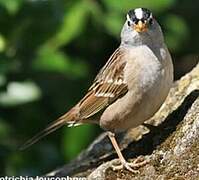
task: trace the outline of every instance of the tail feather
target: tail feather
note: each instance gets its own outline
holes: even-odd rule
[[[23,150],[27,148],[35,143],[44,137],[58,129],[69,122],[74,121],[74,119],[71,113],[69,112],[50,124],[43,130],[24,143],[24,144],[18,149]]]

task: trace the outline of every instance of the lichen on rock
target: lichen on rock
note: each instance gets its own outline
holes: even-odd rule
[[[78,158],[63,167],[51,172],[47,175],[62,176],[84,176],[91,180],[94,179],[105,180],[120,179],[131,179],[140,180],[145,179],[149,180],[156,179],[187,179],[194,180],[199,179],[199,64],[192,71],[184,76],[174,84],[165,102],[158,112],[149,120],[143,125],[136,128],[132,129],[125,133],[118,135],[119,143],[125,157],[130,161],[132,161],[139,156],[143,156],[144,159],[149,159],[149,163],[139,169],[140,173],[138,174],[133,174],[125,170],[115,172],[111,169],[111,165],[117,161],[117,157],[105,133],[101,135],[90,145],[88,149],[80,154]]]

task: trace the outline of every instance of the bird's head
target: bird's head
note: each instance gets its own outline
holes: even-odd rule
[[[154,19],[153,21],[153,16],[150,10],[149,10],[145,8],[136,8],[138,9],[130,10],[127,14],[127,25],[133,29],[134,30],[140,33],[141,32],[146,32],[150,26],[152,26]]]
[[[163,36],[162,31],[159,25],[153,16],[151,11],[145,8],[135,8],[137,9],[129,10],[126,16],[126,21],[123,27],[121,34],[121,40],[123,44],[132,45],[148,44],[153,43],[159,43],[163,42]]]

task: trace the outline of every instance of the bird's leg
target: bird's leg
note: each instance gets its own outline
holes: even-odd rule
[[[122,164],[117,166],[113,165],[112,169],[113,167],[113,170],[120,170],[124,168],[125,168],[133,173],[139,173],[139,171],[137,170],[131,169],[134,168],[138,168],[148,163],[146,162],[148,161],[143,161],[143,159],[140,163],[139,160],[140,162],[140,158],[137,158],[134,162],[130,163],[126,161],[122,154],[117,142],[115,138],[115,134],[111,132],[108,132],[108,137],[109,137],[114,148],[115,149],[121,163]]]

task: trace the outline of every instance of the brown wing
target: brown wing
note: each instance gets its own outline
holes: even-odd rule
[[[120,97],[125,94],[128,90],[127,85],[124,79],[124,70],[126,63],[124,56],[124,49],[120,48],[118,48],[113,54],[105,65],[101,70],[97,76],[85,97],[81,100],[79,105],[80,113],[80,119],[85,119],[90,117],[94,115],[100,111],[104,109],[110,104],[114,102],[118,97]]]
[[[127,86],[124,80],[124,69],[126,62],[124,56],[124,49],[118,48],[113,54],[97,76],[85,97],[73,108],[67,113],[62,116],[57,120],[53,122],[42,131],[26,142],[20,149],[25,149],[39,140],[50,133],[61,127],[67,123],[70,125],[68,126],[78,125],[81,121],[83,119],[89,118],[105,108],[110,104],[114,102],[117,98],[122,96],[128,91]],[[79,109],[79,113],[75,108]]]

